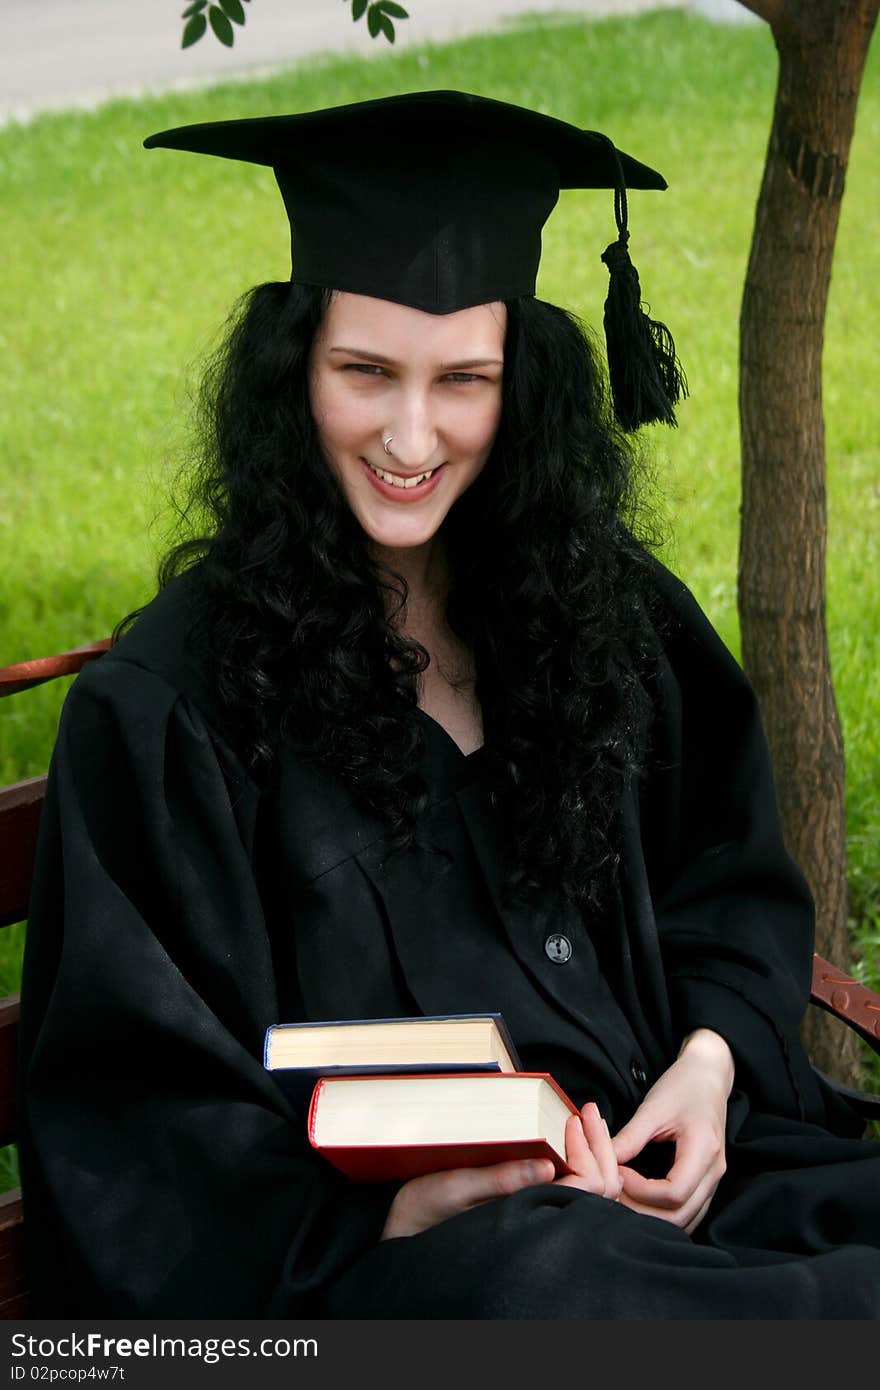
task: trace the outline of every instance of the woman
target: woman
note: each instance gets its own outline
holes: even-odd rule
[[[662,179],[594,133],[464,93],[427,93],[299,116],[186,128],[146,142],[272,164],[291,218],[294,279],[252,291],[208,382],[204,467],[198,497],[210,521],[205,537],[170,557],[161,591],[109,655],[78,679],[62,717],[44,823],[23,990],[23,1178],[39,1312],[57,1315],[420,1317],[876,1317],[880,1282],[880,1163],[854,1117],[814,1074],[797,1038],[808,989],[812,923],[809,893],[781,842],[766,751],[752,691],[685,588],[650,557],[631,529],[630,460],[582,329],[568,314],[533,298],[542,226],[562,187],[614,187],[620,237],[609,251],[609,358],[618,420],[671,419],[681,384],[668,334],[638,314],[638,282],[626,256],[626,186],[663,187]],[[398,1187],[351,1184],[310,1151],[304,1127],[260,1064],[264,1029],[277,1021],[486,1011],[502,1011],[527,1069],[549,1071],[583,1109],[565,1135],[573,1174],[556,1182],[542,1163],[433,1174]]]

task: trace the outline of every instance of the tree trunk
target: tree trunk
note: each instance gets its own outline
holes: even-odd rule
[[[825,622],[826,504],[821,370],[824,322],[833,253],[861,77],[880,0],[773,0],[750,6],[770,20],[779,55],[778,90],[742,305],[740,332],[740,411],[742,442],[742,516],[739,563],[739,607],[745,669],[758,692],[773,758],[786,843],[805,873],[817,904],[817,950],[846,969],[848,956],[843,742],[832,682]],[[859,1047],[854,1034],[833,1030],[833,1021],[811,1009],[806,1040],[816,1066],[858,1085]]]

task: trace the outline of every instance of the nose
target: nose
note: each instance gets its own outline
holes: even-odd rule
[[[383,439],[393,435],[390,453],[401,469],[412,473],[429,468],[438,462],[439,435],[430,400],[426,392],[410,391],[400,397],[383,433]]]

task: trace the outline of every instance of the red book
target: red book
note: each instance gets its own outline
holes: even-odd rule
[[[309,1110],[308,1132],[311,1145],[344,1174],[358,1181],[402,1181],[425,1173],[467,1166],[483,1166],[511,1159],[550,1157],[558,1176],[572,1172],[565,1160],[564,1134],[567,1117],[579,1111],[551,1076],[545,1073],[481,1073],[327,1076],[316,1083]]]

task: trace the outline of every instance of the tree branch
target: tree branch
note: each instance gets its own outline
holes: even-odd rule
[[[768,23],[772,29],[781,18],[785,7],[784,0],[739,0],[740,5]]]

